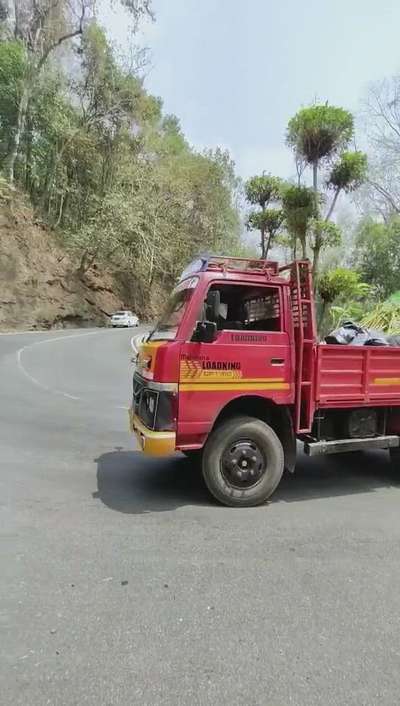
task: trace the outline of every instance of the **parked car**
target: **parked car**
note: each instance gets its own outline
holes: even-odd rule
[[[111,318],[111,326],[115,328],[116,327],[137,327],[139,324],[139,320],[137,316],[128,310],[126,311],[118,311],[113,314]]]

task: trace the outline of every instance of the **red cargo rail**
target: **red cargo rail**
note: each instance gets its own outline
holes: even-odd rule
[[[388,347],[330,345],[320,344],[317,348],[315,375],[315,390],[316,406],[320,408],[327,407],[382,406],[400,406],[400,348]]]

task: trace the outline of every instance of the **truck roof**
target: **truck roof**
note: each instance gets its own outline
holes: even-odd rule
[[[284,271],[289,271],[290,266],[285,266],[281,267],[277,261],[222,256],[204,255],[193,261],[183,272],[179,280],[180,282],[196,274],[208,272],[218,274],[225,277],[227,274],[234,275],[241,275],[254,279],[258,282],[267,280],[271,280],[278,284],[289,284],[289,280],[283,275]],[[232,277],[232,279],[237,279],[237,277]]]

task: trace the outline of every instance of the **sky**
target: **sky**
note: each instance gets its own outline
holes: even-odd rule
[[[394,0],[246,0],[152,0],[157,22],[145,24],[138,38],[150,48],[152,65],[147,74],[145,85],[150,92],[163,98],[165,112],[177,114],[187,139],[198,149],[220,146],[230,150],[239,175],[244,178],[266,171],[285,178],[293,176],[293,157],[284,144],[287,123],[300,107],[319,101],[341,106],[357,113],[361,99],[369,83],[391,75],[400,69],[400,1]],[[122,14],[106,12],[103,19],[113,40],[124,47],[126,40],[126,23]]]

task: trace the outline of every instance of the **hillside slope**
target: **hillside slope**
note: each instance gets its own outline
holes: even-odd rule
[[[0,192],[0,330],[6,330],[98,325],[105,325],[111,312],[130,302],[124,302],[111,274],[102,272],[95,266],[83,277],[78,276],[76,263],[64,249],[54,233],[44,224],[35,220],[32,210],[24,197],[16,191]]]

